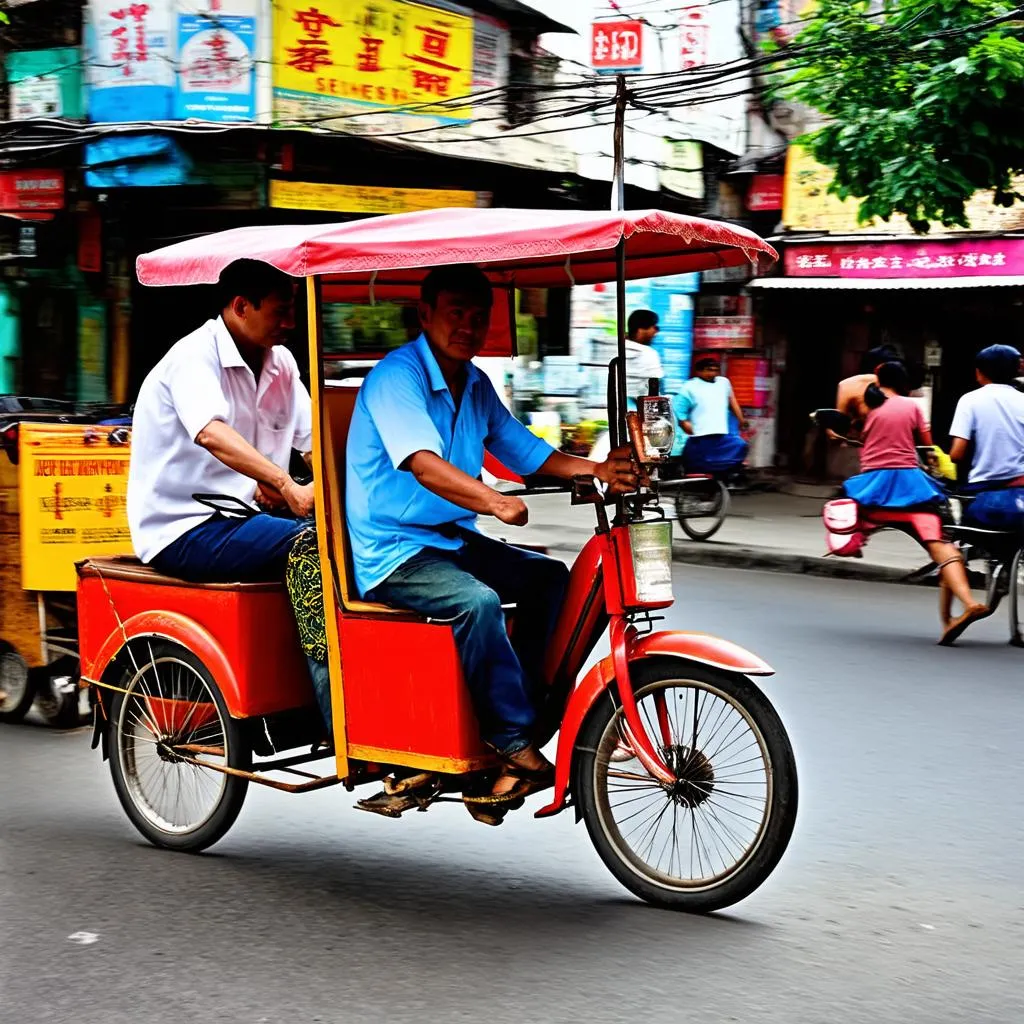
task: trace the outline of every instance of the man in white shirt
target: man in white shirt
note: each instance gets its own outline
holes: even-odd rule
[[[290,547],[313,509],[313,485],[297,485],[288,471],[293,448],[307,456],[311,449],[311,404],[293,356],[282,344],[294,324],[294,282],[268,264],[244,259],[227,267],[221,277],[221,315],[175,344],[144,381],[135,407],[127,503],[132,542],[140,559],[168,575],[197,582],[222,582],[282,578]],[[192,497],[198,493],[222,495],[289,512],[287,516],[261,514],[245,519],[214,514]]]
[[[966,519],[990,528],[1014,528],[1024,523],[1024,396],[1014,385],[1020,370],[1020,352],[1013,346],[998,344],[983,349],[976,358],[976,378],[980,387],[962,397],[957,406],[950,431],[953,440],[950,455],[954,462],[966,462],[974,445],[967,487],[978,495],[965,512]]]
[[[736,419],[741,430],[746,428],[746,421],[728,379],[721,375],[721,364],[712,356],[700,360],[695,364],[693,377],[676,399],[675,406],[680,425],[688,438],[682,456],[689,472],[719,472],[740,465],[746,456],[748,445],[742,438],[731,432],[729,419],[730,411]]]
[[[654,378],[660,381],[665,376],[660,357],[653,347],[654,340],[659,331],[659,320],[657,314],[649,310],[640,309],[632,312],[627,320],[626,363],[627,397],[631,400],[649,393],[649,379]]]

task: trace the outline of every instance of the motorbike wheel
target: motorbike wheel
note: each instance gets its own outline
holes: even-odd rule
[[[748,678],[672,658],[649,658],[630,666],[639,712],[655,749],[659,749],[680,780],[670,789],[654,779],[631,753],[621,710],[610,692],[598,701],[581,728],[574,762],[573,793],[598,854],[619,882],[641,899],[664,908],[694,913],[715,912],[746,898],[766,880],[780,860],[790,840],[797,814],[798,786],[794,756],[783,724],[766,696]]]
[[[1017,647],[1024,647],[1024,547],[1020,547],[1016,552],[1010,564],[1008,585],[1010,597],[1009,613],[1010,621],[1010,644]]]
[[[37,710],[50,727],[61,729],[71,729],[80,726],[83,720],[81,707],[82,693],[78,685],[78,662],[76,658],[65,657],[44,668],[34,670]]]
[[[703,484],[694,483],[681,485],[675,496],[675,509],[678,522],[687,536],[696,541],[706,541],[715,535],[724,523],[730,509],[731,499],[728,489],[722,481],[713,479]]]
[[[0,701],[0,722],[15,723],[21,721],[29,711],[35,698],[35,690],[27,663],[9,643],[0,640],[0,692],[6,696]]]
[[[115,788],[124,810],[139,832],[155,846],[196,853],[217,842],[227,833],[241,811],[249,780],[217,772],[192,763],[192,759],[242,770],[251,769],[251,751],[237,722],[231,718],[217,684],[199,658],[182,646],[168,641],[153,640],[147,643],[133,642],[135,657],[113,693],[110,711],[110,766]],[[184,745],[202,749],[181,750]]]

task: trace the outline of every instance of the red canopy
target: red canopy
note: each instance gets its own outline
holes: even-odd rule
[[[628,278],[645,278],[752,263],[768,265],[778,258],[775,250],[756,234],[733,225],[655,210],[612,212],[503,209],[442,209],[329,224],[244,227],[192,239],[138,257],[137,275],[141,284],[160,286],[216,283],[223,268],[241,257],[264,261],[295,277],[345,275],[344,282],[413,283],[423,276],[426,267],[473,262],[482,265],[495,282],[513,283],[518,287],[552,287],[615,280],[615,247],[625,239]]]

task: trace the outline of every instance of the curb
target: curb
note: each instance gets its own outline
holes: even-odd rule
[[[917,572],[873,564],[858,564],[854,561],[787,553],[761,548],[746,548],[730,544],[710,545],[706,543],[699,545],[674,545],[673,561],[682,564],[755,570],[836,579],[916,585],[934,585],[934,581],[911,579]]]
[[[917,569],[911,571],[848,559],[818,557],[714,542],[697,543],[676,542],[673,546],[673,561],[679,564],[763,571],[826,578],[920,586],[936,586],[936,578],[914,579]],[[550,551],[576,555],[590,534],[586,532],[576,544],[564,536],[546,542]],[[538,529],[538,535],[530,538],[535,543],[544,544],[545,540]]]

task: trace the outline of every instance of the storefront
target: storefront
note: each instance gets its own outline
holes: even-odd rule
[[[769,345],[775,349],[783,373],[778,438],[780,462],[796,475],[818,477],[838,474],[835,456],[808,443],[808,414],[815,408],[833,405],[837,381],[860,370],[861,358],[871,347],[893,344],[914,371],[938,441],[944,444],[957,400],[973,386],[973,359],[978,349],[995,342],[1024,343],[1024,237],[867,238],[855,237],[786,241],[782,260],[786,277],[762,278],[750,284],[757,298],[757,315]]]

